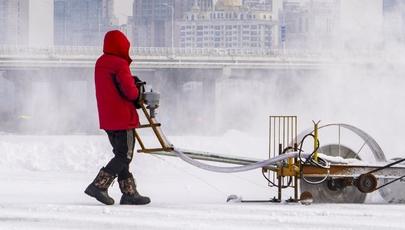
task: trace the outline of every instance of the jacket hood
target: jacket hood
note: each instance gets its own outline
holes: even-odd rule
[[[127,38],[122,32],[117,30],[115,30],[107,32],[104,38],[104,43],[103,50],[104,54],[107,54],[117,56],[123,58],[128,61],[129,65],[132,61],[132,60],[129,55],[130,43]]]

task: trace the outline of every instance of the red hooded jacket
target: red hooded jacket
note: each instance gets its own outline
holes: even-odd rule
[[[131,74],[129,66],[133,60],[129,56],[130,43],[124,34],[117,30],[107,32],[104,39],[103,55],[98,58],[95,67],[95,86],[98,110],[100,129],[109,130],[125,130],[138,127],[139,123],[139,118],[136,110],[132,102],[134,100],[138,97],[138,91]]]

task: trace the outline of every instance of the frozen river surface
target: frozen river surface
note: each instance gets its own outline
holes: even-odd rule
[[[405,229],[405,205],[390,205],[381,203],[371,195],[367,204],[314,204],[307,206],[298,204],[246,203],[226,203],[226,197],[231,194],[236,194],[248,199],[268,199],[275,195],[260,175],[260,170],[234,174],[220,174],[203,171],[186,164],[179,159],[138,154],[131,166],[139,187],[140,192],[152,198],[152,203],[146,206],[105,206],[86,196],[83,191],[92,180],[101,166],[111,157],[109,145],[105,136],[25,136],[1,135],[0,142],[0,229],[180,229],[357,229]],[[254,155],[245,157],[265,158],[266,139],[248,137],[241,133],[232,132],[220,137],[172,137],[173,143],[186,148],[244,155],[249,149],[237,145],[233,140],[243,139],[255,146]],[[118,201],[120,196],[118,185],[116,182],[110,190],[110,194]]]

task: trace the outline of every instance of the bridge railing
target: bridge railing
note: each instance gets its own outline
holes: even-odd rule
[[[288,49],[284,50],[283,49],[239,48],[186,48],[176,47],[172,48],[168,47],[135,47],[131,49],[131,57],[164,58],[180,58],[184,57],[207,58],[246,58],[258,58],[264,59],[268,58],[295,59],[317,60],[322,59],[338,59],[345,56],[348,59],[381,57],[386,55],[385,51],[369,50],[352,50],[348,51],[336,50],[305,50],[301,49],[297,50]],[[25,58],[74,58],[93,59],[99,56],[102,52],[102,47],[94,46],[64,46],[42,47],[12,46],[0,46],[0,57]]]
[[[284,56],[297,57],[320,56],[321,52],[305,50],[291,50],[273,49],[251,48],[185,48],[177,47],[173,48],[161,47],[137,47],[132,49],[131,55],[138,56],[181,56],[212,57],[279,57]]]
[[[131,49],[131,56],[145,56],[168,57],[178,56],[182,57],[277,57],[284,56],[297,57],[320,56],[321,53],[307,50],[290,50],[268,49],[236,48],[181,48],[177,47],[173,48],[167,47],[135,47]],[[93,57],[99,56],[102,52],[102,47],[92,46],[65,46],[43,47],[11,46],[0,46],[0,56],[27,57],[43,56],[52,57],[68,57],[72,56]]]

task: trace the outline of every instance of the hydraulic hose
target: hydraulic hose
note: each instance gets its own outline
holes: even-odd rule
[[[227,167],[216,166],[203,163],[199,161],[193,159],[181,151],[175,148],[174,148],[173,152],[180,158],[186,162],[198,168],[210,171],[224,173],[232,173],[248,171],[267,166],[271,165],[275,165],[280,162],[289,158],[294,158],[298,156],[299,152],[290,152],[283,154],[277,156],[267,160],[259,161],[255,163],[243,166]],[[311,155],[312,154],[305,153],[301,153],[301,157],[307,158],[307,157]]]

